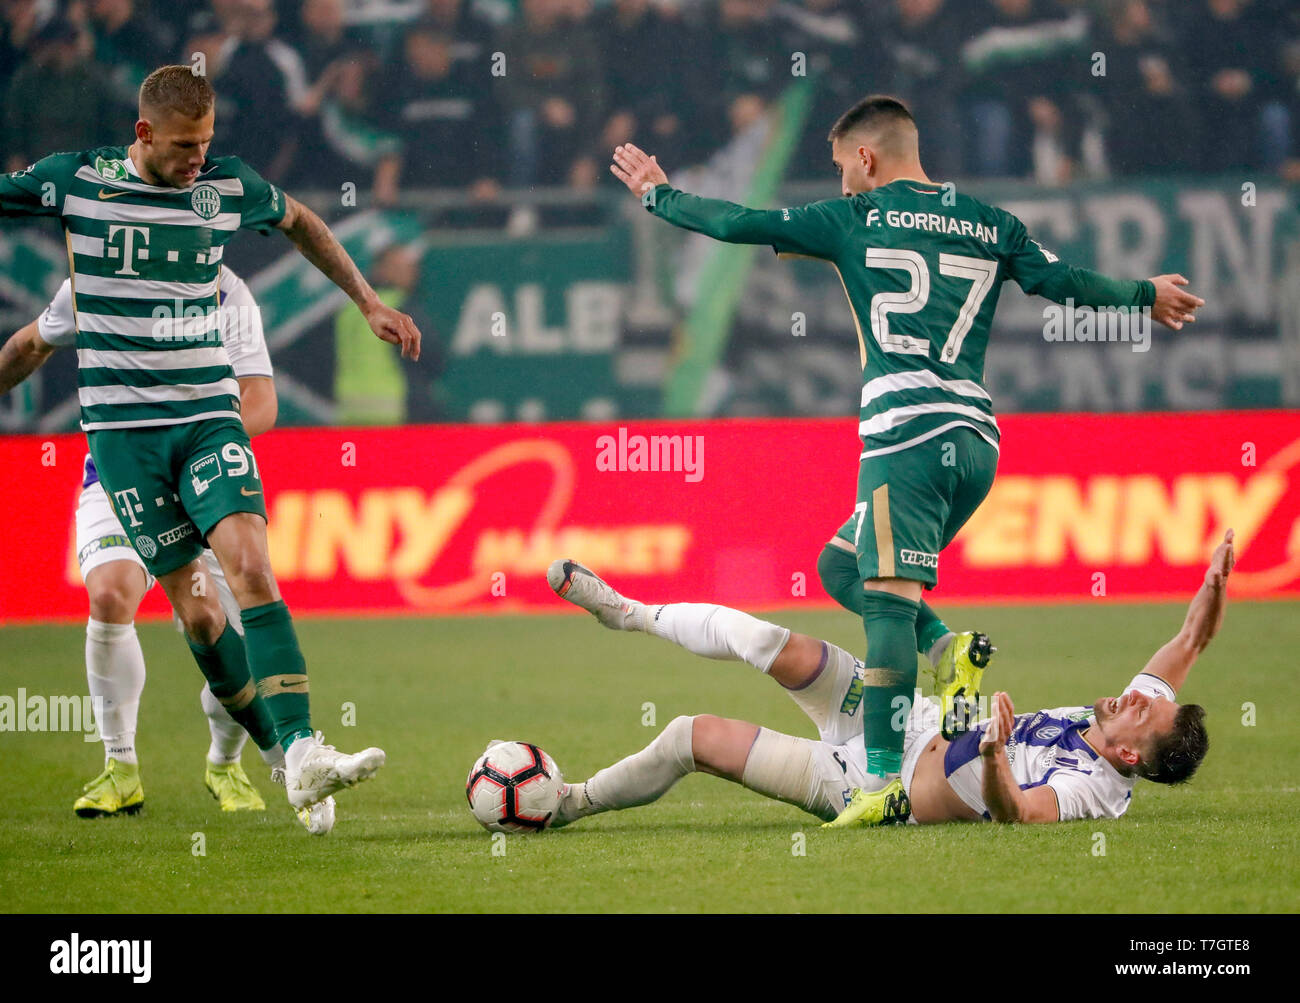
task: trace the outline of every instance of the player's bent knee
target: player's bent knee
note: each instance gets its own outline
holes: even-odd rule
[[[94,569],[88,574],[86,582],[91,618],[100,622],[124,624],[132,622],[139,605],[144,595],[146,582],[143,571],[136,564],[126,561],[115,561]]]
[[[201,644],[212,645],[219,639],[227,624],[227,618],[219,603],[214,600],[210,602],[203,601],[178,604],[173,605],[187,635],[193,640]]]
[[[818,558],[817,571],[824,591],[839,604],[850,612],[861,615],[861,603],[862,588],[855,555],[828,542],[823,548]]]
[[[676,718],[668,727],[674,727],[680,721],[690,722],[692,755],[696,770],[731,779],[740,781],[753,740],[758,731],[758,726],[745,722],[704,714],[689,718]]]

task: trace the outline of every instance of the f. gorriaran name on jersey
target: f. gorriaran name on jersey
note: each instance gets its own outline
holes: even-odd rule
[[[0,178],[0,210],[9,215],[22,211],[60,216],[66,233],[77,334],[80,403],[83,430],[158,426],[239,416],[238,386],[221,341],[218,283],[224,246],[241,227],[268,231],[284,216],[285,196],[235,157],[208,159],[192,187],[181,189],[150,185],[141,180],[124,147],[107,147],[73,154],[54,154],[23,171]],[[29,201],[53,188],[53,207]]]
[[[998,226],[970,220],[932,212],[918,212],[890,209],[883,214],[884,224],[891,228],[920,230],[934,234],[970,237],[988,244],[996,244],[998,240]],[[868,210],[866,222],[868,226],[878,223],[882,219],[880,209]]]

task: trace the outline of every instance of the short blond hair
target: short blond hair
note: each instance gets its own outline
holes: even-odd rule
[[[206,77],[195,74],[189,65],[166,65],[152,71],[143,82],[139,91],[139,113],[142,118],[148,118],[152,114],[171,111],[191,119],[201,118],[213,108],[216,94]]]

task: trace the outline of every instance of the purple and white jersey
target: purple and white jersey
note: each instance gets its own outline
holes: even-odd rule
[[[227,354],[236,380],[251,377],[269,377],[273,375],[259,308],[245,282],[229,268],[223,266],[220,272],[218,288],[222,344]],[[58,347],[74,346],[77,332],[71,282],[65,279],[55,296],[38,319],[38,332],[45,343]],[[83,488],[99,481],[91,456],[87,453],[83,470]]]
[[[1138,778],[1123,776],[1081,736],[1094,722],[1094,708],[1078,706],[1051,709],[1016,715],[1013,733],[1007,744],[1007,753],[1013,777],[1022,791],[1046,785],[1055,791],[1061,820],[1121,817],[1130,805],[1132,790]],[[945,774],[951,787],[972,810],[990,818],[982,793],[983,764],[978,745],[987,726],[987,721],[950,744],[945,752]],[[1176,698],[1173,690],[1165,680],[1147,673],[1139,673],[1124,691],[1136,690],[1154,697]]]

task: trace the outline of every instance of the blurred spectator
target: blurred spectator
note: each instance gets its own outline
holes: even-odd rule
[[[19,170],[49,153],[85,149],[124,138],[123,128],[135,119],[117,112],[102,82],[107,71],[88,54],[89,42],[68,20],[58,19],[45,25],[30,42],[30,58],[14,73],[5,96],[3,147],[7,170]]]
[[[363,37],[345,26],[345,0],[305,0],[299,11],[299,50],[307,87],[296,100],[298,150],[290,177],[295,184],[338,191],[345,182],[357,183],[359,174],[369,176],[384,157],[396,154],[397,141],[377,127],[370,109],[370,91],[378,60]]]
[[[1075,11],[1065,18],[1041,0],[989,0],[977,24],[976,33],[962,48],[962,61],[967,73],[967,112],[970,122],[968,171],[977,176],[1027,176],[1033,165],[1032,149],[1036,132],[1049,134],[1067,144],[1066,128],[1079,124],[1065,99],[1087,66],[1081,45],[1087,38],[1088,22],[1083,12]]]
[[[1180,64],[1176,40],[1156,22],[1148,0],[1122,0],[1111,8],[1099,46],[1107,57],[1106,76],[1095,78],[1094,90],[1105,112],[1105,153],[1110,170],[1117,175],[1154,174],[1188,168],[1195,149],[1195,125],[1186,84],[1186,67]]]
[[[38,0],[0,0],[0,88],[6,89],[14,74],[30,52],[30,45],[35,36],[48,20],[49,13]]]
[[[665,164],[679,164],[686,153],[683,110],[693,97],[683,89],[684,74],[664,67],[663,53],[680,50],[685,25],[669,20],[648,0],[615,0],[595,15],[594,24],[601,51],[605,54],[610,112],[601,131],[600,150],[606,152],[631,139],[648,148]]]
[[[455,62],[477,62],[485,57],[492,39],[493,27],[464,0],[424,0],[425,8],[421,23],[434,28],[452,40],[452,55]]]
[[[1213,168],[1226,171],[1246,169],[1260,162],[1262,91],[1269,80],[1271,26],[1247,0],[1200,0],[1190,23],[1186,43],[1191,51],[1197,73],[1202,126],[1200,149],[1214,152]]]
[[[424,335],[418,363],[401,357],[371,335],[367,322],[356,306],[349,303],[335,320],[336,352],[335,397],[338,408],[336,419],[341,424],[383,425],[434,422],[445,416],[435,385],[444,368],[443,354],[431,320],[418,306],[418,297],[413,295],[420,282],[420,260],[417,251],[405,245],[392,245],[377,254],[369,276],[379,298],[385,304],[408,313]]]
[[[952,178],[962,171],[963,127],[958,99],[962,85],[961,68],[958,55],[970,28],[961,0],[893,0],[885,49],[892,60],[890,82],[886,89],[907,103],[918,124],[922,161],[931,177]]]
[[[137,0],[90,0],[88,11],[89,26],[94,39],[96,61],[109,69],[109,84],[118,102],[133,110],[137,104],[139,87],[148,73],[158,66],[172,62],[176,38],[157,19],[150,17]]]
[[[211,6],[191,13],[182,23],[180,50],[177,54],[177,61],[199,66],[198,58],[202,57],[203,71],[211,78],[216,79],[220,74],[220,57],[225,44],[237,35],[242,0],[211,0]]]
[[[702,103],[715,102],[721,119],[728,126],[731,134],[738,134],[752,125],[765,110],[768,103],[778,97],[791,82],[791,47],[783,42],[780,28],[773,15],[775,0],[719,0],[714,16],[707,29],[713,54],[707,65],[713,70],[695,93]],[[715,140],[714,146],[722,145],[720,134]]]
[[[238,155],[269,180],[282,182],[289,171],[299,146],[296,109],[307,93],[306,76],[301,57],[294,48],[275,37],[276,13],[272,0],[245,0],[234,24],[234,33],[221,48],[214,83],[220,105],[217,121],[222,147]]]
[[[402,61],[385,69],[377,88],[379,125],[400,138],[401,154],[387,160],[376,180],[375,198],[381,204],[390,204],[395,199],[398,179],[408,185],[430,187],[473,187],[477,197],[490,197],[498,190],[497,177],[502,152],[486,67],[453,59],[454,41],[429,24],[421,24],[405,32]]]
[[[346,61],[354,59],[363,59],[369,55],[365,40],[347,29],[345,22],[345,0],[303,0],[299,15],[302,29],[297,47],[309,87],[298,103],[298,110],[305,114],[314,114],[326,96],[331,93],[337,75]]]
[[[888,80],[888,68],[883,61],[861,59],[861,34],[857,14],[866,9],[862,4],[845,0],[787,0],[774,7],[774,17],[787,46],[784,70],[790,83],[799,78],[794,73],[812,78],[815,91],[798,147],[793,156],[789,172],[794,177],[827,179],[833,177],[827,135],[830,125],[852,104],[868,93],[885,90]]]
[[[596,160],[598,132],[604,120],[605,93],[599,52],[587,20],[573,21],[571,0],[522,0],[522,17],[506,26],[498,39],[498,48],[506,54],[506,70],[499,82],[508,138],[509,180],[512,185],[563,184],[585,187],[594,185],[604,167],[604,153]]]

